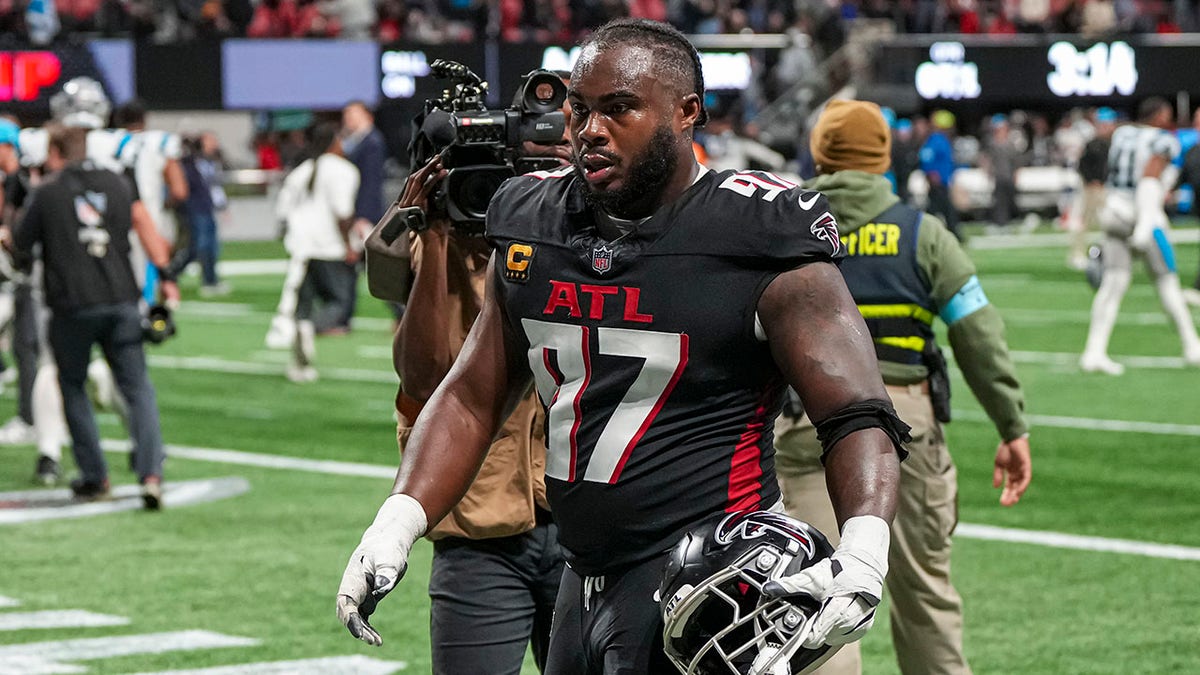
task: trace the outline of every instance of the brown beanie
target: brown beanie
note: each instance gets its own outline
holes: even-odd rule
[[[869,102],[850,100],[832,100],[825,107],[810,135],[810,148],[819,172],[826,174],[844,170],[855,170],[884,175],[890,166],[891,134],[878,105]]]

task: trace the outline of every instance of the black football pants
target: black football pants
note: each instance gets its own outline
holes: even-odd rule
[[[677,671],[664,654],[662,638],[663,625],[659,605],[654,596],[660,585],[668,554],[664,554],[604,577],[584,577],[567,567],[564,571],[554,617],[546,675],[677,675]]]
[[[434,675],[462,675],[478,673],[492,675],[519,675],[528,645],[532,647],[538,669],[544,670],[554,604],[564,567],[554,524],[539,524],[530,532],[508,537],[480,540],[451,537],[435,541],[429,589],[431,600],[431,640]]]

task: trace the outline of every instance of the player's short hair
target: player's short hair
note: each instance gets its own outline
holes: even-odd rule
[[[1167,100],[1161,97],[1154,96],[1146,99],[1138,106],[1138,122],[1146,122],[1150,121],[1164,109],[1170,111],[1171,105]]]
[[[705,90],[700,56],[689,40],[678,30],[671,25],[646,19],[622,18],[606,23],[584,40],[581,47],[592,45],[601,50],[616,47],[635,46],[647,48],[656,55],[656,67],[677,71],[671,73],[680,82],[691,82],[691,91],[699,97],[701,110],[695,126],[703,126],[708,119],[708,113],[704,106]]]
[[[112,121],[114,127],[123,128],[136,125],[144,125],[146,116],[146,108],[143,102],[137,99],[133,99],[120,106],[114,111]]]
[[[87,158],[87,145],[88,129],[80,127],[70,127],[59,125],[49,126],[48,147],[54,149],[64,161],[71,163],[81,161]]]

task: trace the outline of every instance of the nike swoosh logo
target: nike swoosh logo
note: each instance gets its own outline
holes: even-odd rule
[[[806,211],[811,210],[812,207],[820,197],[820,193],[814,192],[806,199],[802,196],[798,198],[798,203],[801,209]]]

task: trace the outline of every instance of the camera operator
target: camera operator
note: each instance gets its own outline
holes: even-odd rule
[[[109,496],[109,482],[94,415],[85,388],[92,345],[99,344],[129,407],[130,428],[144,505],[149,509],[160,508],[163,449],[154,389],[148,377],[142,343],[142,318],[137,304],[141,294],[130,262],[129,231],[135,231],[153,263],[162,270],[169,262],[168,247],[149,218],[134,214],[137,191],[118,174],[101,168],[87,159],[88,130],[79,128],[56,128],[50,135],[46,168],[58,172],[38,187],[13,233],[13,251],[20,260],[28,260],[36,243],[41,245],[44,266],[46,302],[52,312],[48,336],[58,368],[59,384],[76,462],[83,476],[70,484],[76,498],[92,500]],[[165,274],[161,288],[168,300],[178,301],[178,288]]]
[[[519,673],[528,641],[532,641],[533,654],[540,671],[545,663],[552,616],[563,564],[545,494],[545,456],[544,417],[535,393],[530,392],[507,419],[465,497],[445,519],[428,532],[435,548],[429,589],[431,600],[431,642],[434,673]],[[473,236],[456,229],[446,216],[429,214],[428,229],[411,236],[411,259],[415,277],[409,301],[395,337],[392,356],[403,386],[397,396],[398,438],[402,452],[419,411],[452,367],[481,308],[490,248],[483,236]],[[415,207],[428,214],[428,201],[448,173],[437,156],[409,176],[396,207]],[[541,145],[526,141],[520,153],[527,157],[554,157],[564,166],[570,161],[569,140]]]

